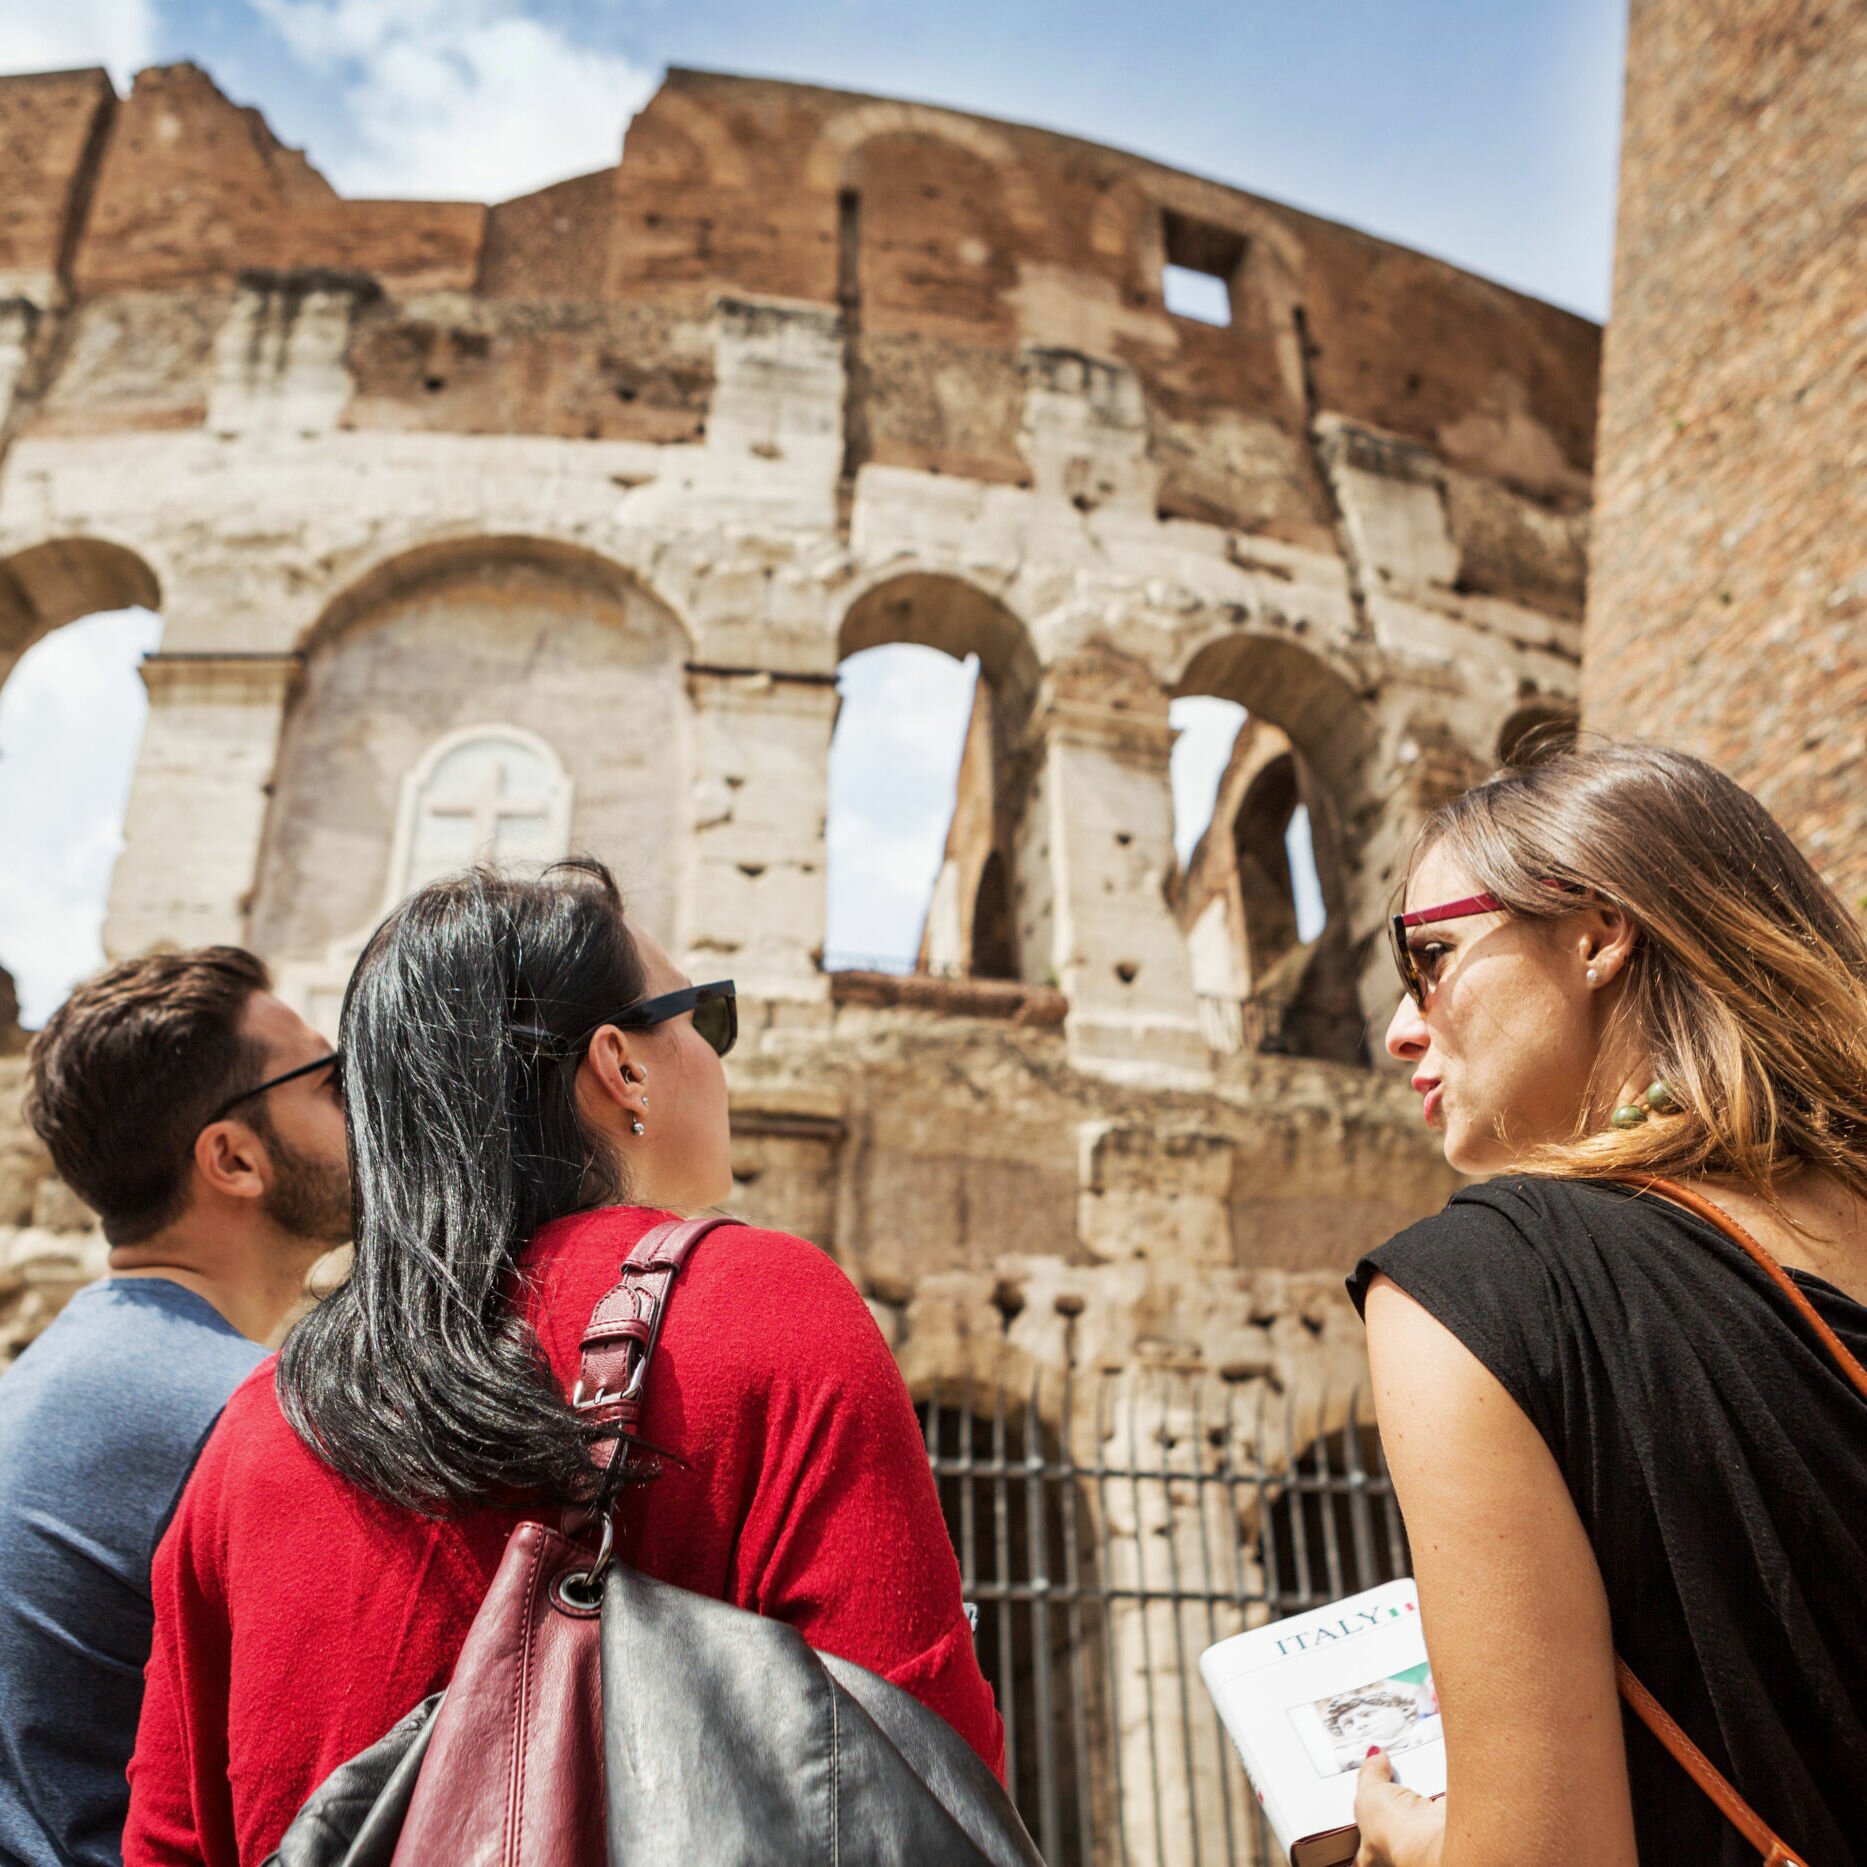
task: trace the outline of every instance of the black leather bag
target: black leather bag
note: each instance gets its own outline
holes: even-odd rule
[[[419,1704],[379,1741],[334,1771],[300,1810],[266,1867],[618,1867],[762,1867],[782,1863],[1042,1867],[1042,1860],[1001,1784],[943,1718],[865,1668],[815,1651],[789,1626],[653,1580],[609,1560],[607,1527],[596,1555],[558,1529],[533,1521],[517,1526],[446,1691]],[[630,1450],[668,1289],[687,1253],[719,1220],[656,1227],[640,1242],[586,1330],[576,1402]]]

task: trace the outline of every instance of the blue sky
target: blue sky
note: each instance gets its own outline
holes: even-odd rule
[[[513,192],[614,159],[625,120],[670,63],[764,74],[929,100],[1064,130],[1135,150],[1423,248],[1598,318],[1606,314],[1624,0],[1349,0],[1032,4],[1011,0],[827,0],[790,8],[730,0],[65,0],[0,3],[0,69],[104,61],[123,78],[137,63],[194,58],[350,192],[487,195]]]
[[[140,65],[191,58],[349,194],[500,199],[615,161],[627,122],[670,63],[774,76],[934,102],[1083,135],[1353,224],[1599,319],[1608,307],[1625,0],[1342,0],[1038,4],[1009,0],[830,0],[786,8],[724,0],[0,0],[0,72],[105,64],[122,88]],[[41,643],[0,692],[0,962],[17,974],[30,1024],[100,957],[96,932],[145,704],[133,663],[155,638],[154,620],[97,618]],[[896,650],[851,669],[831,776],[831,948],[911,959],[943,838],[973,672]],[[1174,783],[1183,851],[1201,829],[1237,720],[1200,703],[1181,703]],[[920,723],[906,743],[899,728],[903,695]]]

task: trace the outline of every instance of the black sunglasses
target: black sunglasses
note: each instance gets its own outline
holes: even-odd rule
[[[341,1051],[333,1051],[314,1060],[274,1076],[229,1097],[219,1105],[202,1125],[208,1126],[223,1119],[242,1102],[305,1076],[329,1068],[333,1074],[333,1087],[341,1097]]]
[[[649,1028],[692,1010],[695,1031],[723,1058],[734,1046],[738,1032],[735,984],[731,979],[683,988],[674,992],[638,1002],[605,1021],[621,1029]]]

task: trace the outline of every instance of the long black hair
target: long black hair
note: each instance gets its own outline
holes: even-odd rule
[[[577,857],[528,880],[480,869],[430,883],[400,905],[371,937],[347,989],[340,1026],[355,1215],[355,1264],[346,1282],[298,1324],[281,1351],[277,1387],[287,1420],[321,1460],[374,1495],[434,1517],[538,1492],[567,1501],[583,1494],[591,1471],[586,1440],[515,1305],[514,1266],[526,1242],[549,1220],[627,1196],[622,1162],[587,1130],[576,1109],[575,1078],[589,1033],[644,993],[645,975],[613,876],[597,861]]]

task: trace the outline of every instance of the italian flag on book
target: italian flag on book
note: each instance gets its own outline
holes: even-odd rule
[[[1443,1794],[1447,1775],[1441,1723],[1421,1626],[1416,1585],[1409,1577],[1221,1641],[1201,1654],[1200,1671],[1278,1841],[1294,1867],[1332,1867],[1352,1861],[1360,1843],[1353,1816],[1356,1774],[1372,1745],[1389,1753],[1397,1780],[1427,1797]]]

